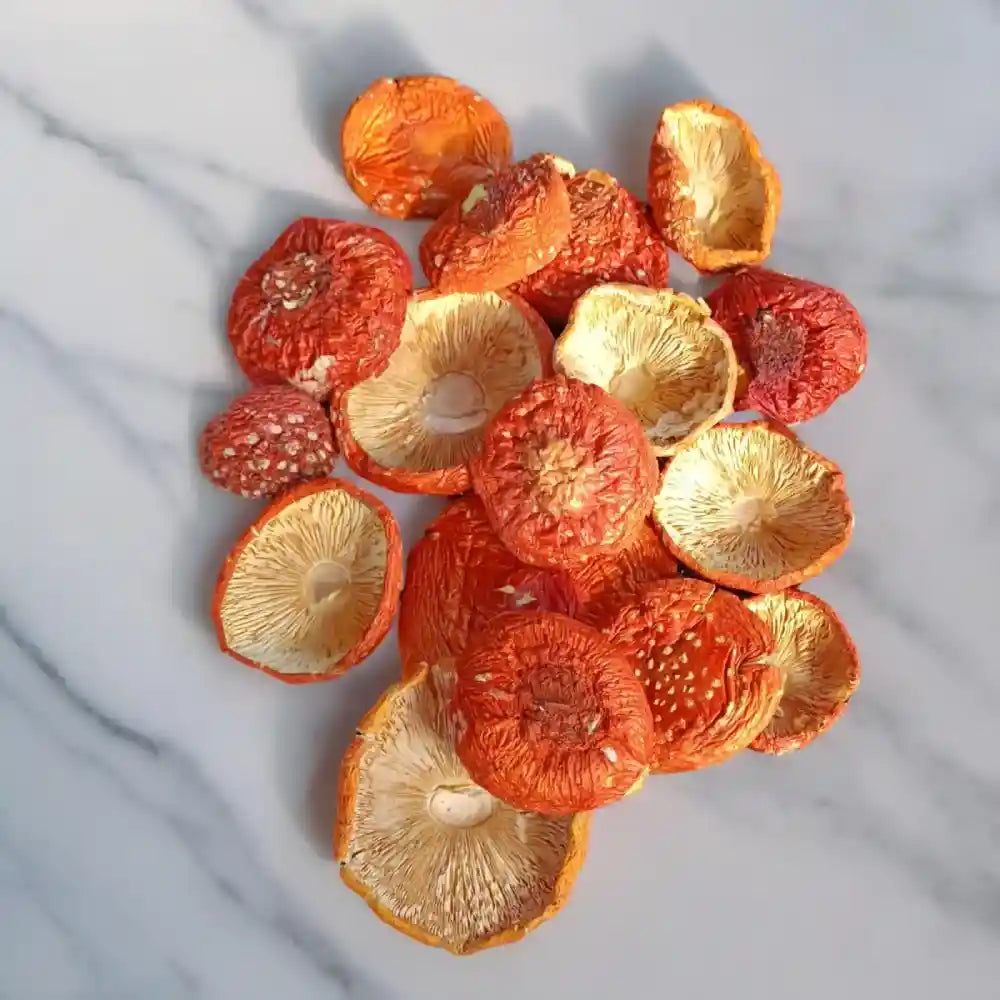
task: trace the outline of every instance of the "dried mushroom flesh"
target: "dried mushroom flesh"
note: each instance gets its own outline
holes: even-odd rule
[[[752,744],[753,749],[766,753],[779,754],[803,747],[827,730],[842,714],[860,681],[860,666],[856,648],[839,618],[830,606],[816,596],[795,589],[747,599],[746,606],[768,626],[774,637],[775,645],[767,660],[782,673],[783,685],[781,699],[772,719]]]
[[[643,685],[652,710],[656,740],[652,769],[659,773],[685,771],[719,763],[747,747],[772,717],[781,694],[781,673],[763,660],[774,644],[767,626],[746,608],[738,597],[701,580],[676,579],[650,583],[620,610],[605,627],[605,633],[624,656]]]
[[[400,604],[398,634],[403,677],[411,676],[428,664],[450,663],[465,648],[471,623],[474,596],[471,578],[481,567],[499,561],[498,572],[521,565],[498,540],[478,498],[466,496],[451,502],[430,524],[407,558],[405,584]]]
[[[747,378],[736,399],[737,409],[753,410],[787,423],[797,423],[821,414],[840,396],[858,384],[867,362],[867,334],[860,316],[843,293],[823,285],[760,268],[748,268],[728,278],[707,297],[713,316],[730,336]]]
[[[587,597],[575,616],[589,624],[603,624],[645,584],[658,580],[672,578],[678,576],[678,563],[649,519],[647,519],[625,547],[611,554],[595,556],[571,570],[572,578]]]
[[[502,289],[530,275],[552,261],[569,236],[570,226],[569,196],[559,159],[544,153],[514,164],[481,184],[477,184],[461,202],[453,203],[429,228],[422,239],[419,250],[420,262],[431,285],[443,292],[478,292]]]
[[[420,941],[462,954],[517,940],[559,910],[565,902],[585,854],[589,821],[587,814],[555,818],[517,810],[473,782],[455,752],[455,723],[440,685],[448,680],[423,670],[408,681],[390,688],[361,724],[341,767],[334,849],[344,879],[383,920]]]
[[[396,490],[451,495],[467,491],[470,484],[467,462],[480,449],[485,426],[506,401],[551,369],[552,334],[540,316],[515,295],[492,293],[457,293],[445,295],[424,291],[410,301],[400,343],[383,372],[348,391],[342,401],[339,428],[340,446],[349,465],[362,476]]]
[[[681,293],[611,283],[591,289],[578,300],[556,348],[553,362],[558,372],[602,387],[629,408],[639,419],[657,456],[671,455],[679,445],[731,414],[738,370],[733,347],[725,331],[712,320],[705,304]]]
[[[564,815],[608,804],[637,789],[646,775],[653,746],[652,718],[646,698],[628,663],[597,630],[560,614],[511,612],[496,617],[477,634],[456,663],[455,711],[458,725],[457,752],[475,781],[496,796],[520,808],[552,815]]]
[[[569,176],[567,183],[571,217],[569,238],[551,262],[513,287],[551,323],[565,323],[575,301],[591,287],[609,282],[619,282],[656,287],[666,287],[669,267],[667,249],[660,232],[647,217],[641,203],[611,176],[596,169]]]
[[[853,529],[853,516],[840,471],[833,463],[806,447],[787,430],[764,422],[717,425],[683,448],[668,463],[654,505],[654,515],[673,554],[698,574],[725,586],[756,593],[778,591],[817,574],[845,550]]]
[[[341,127],[341,152],[346,179],[358,197],[375,211],[394,218],[437,217],[451,203],[466,196],[469,190],[509,164],[512,142],[508,126],[496,108],[476,91],[450,78],[439,76],[407,76],[377,79],[354,101]]]
[[[553,611],[576,617],[588,594],[573,576],[560,570],[527,566],[515,557],[494,532],[481,502],[475,495],[455,499],[429,526],[408,557],[398,625],[399,646],[405,678],[426,664],[448,667],[465,648],[471,635],[504,611]]]
[[[482,450],[471,463],[473,483],[499,536],[518,558],[531,565],[571,567],[597,555],[608,555],[626,546],[640,528],[650,509],[658,472],[655,457],[636,417],[614,398],[596,386],[559,376],[536,381],[498,413],[486,430]]]
[[[264,511],[226,558],[217,584],[213,609],[220,647],[236,659],[290,683],[323,680],[339,675],[372,652],[388,631],[398,603],[402,572],[401,540],[392,513],[374,497],[346,482],[328,479],[308,483],[290,491]]]
[[[772,165],[762,156],[758,141],[742,119],[728,109],[703,101],[687,101],[664,109],[651,145],[648,194],[653,215],[669,245],[702,271],[717,271],[761,262],[769,255],[781,199],[780,183]]]

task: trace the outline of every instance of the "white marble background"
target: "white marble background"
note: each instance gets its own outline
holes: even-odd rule
[[[1000,7],[995,0],[687,3],[617,0],[456,3],[451,0],[6,0],[0,19],[0,526],[0,996],[8,1000],[218,1000],[283,997],[419,1000],[508,996],[744,998],[992,997],[995,993],[1000,917],[1000,666],[996,659],[1000,430]],[[840,610],[863,652],[864,684],[844,721],[820,744],[782,761],[749,754],[714,771],[656,780],[639,797],[597,816],[590,855],[569,910],[521,945],[459,961],[384,928],[340,882],[328,852],[333,773],[353,723],[396,671],[392,641],[343,681],[293,690],[242,668],[215,651],[206,609],[215,564],[254,510],[201,482],[192,457],[196,428],[242,384],[222,337],[222,314],[234,276],[297,214],[362,215],[331,161],[329,121],[372,76],[427,70],[448,73],[479,87],[509,115],[521,154],[548,148],[641,186],[648,135],[662,104],[704,94],[737,108],[752,124],[784,178],[785,199],[773,263],[847,290],[870,326],[871,365],[860,387],[805,430],[806,439],[843,464],[859,518],[853,548],[815,587]],[[412,541],[437,502],[392,499]],[[421,226],[389,224],[412,250]]]

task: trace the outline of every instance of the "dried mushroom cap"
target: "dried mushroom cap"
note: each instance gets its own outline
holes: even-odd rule
[[[334,849],[345,882],[364,898],[380,918],[416,939],[461,954],[515,941],[555,914],[566,901],[586,851],[589,815],[555,818],[517,810],[474,783],[456,755],[454,723],[438,685],[443,678],[422,671],[408,681],[390,688],[362,723],[341,767]]]
[[[761,262],[769,255],[781,199],[780,182],[771,164],[762,156],[758,142],[746,123],[732,111],[705,101],[689,101],[665,108],[651,146],[649,177],[649,199],[655,219],[669,244],[701,271],[716,271]]]
[[[199,464],[204,475],[216,486],[247,498],[275,497],[297,483],[329,475],[335,459],[336,451],[330,420],[322,405],[290,384],[257,386],[239,396],[206,424],[199,438]]]
[[[452,502],[428,527],[422,539],[412,549],[407,560],[405,585],[400,605],[398,633],[404,678],[413,674],[424,664],[450,664],[464,650],[471,635],[494,617],[506,611],[554,611],[575,616],[588,595],[572,576],[559,570],[526,566],[509,551],[493,530],[480,499],[468,495]]]
[[[290,224],[240,278],[233,292],[227,316],[227,332],[232,349],[244,373],[255,384],[289,382],[321,401],[382,370],[398,343],[412,286],[412,268],[404,251],[394,239],[377,228],[340,220],[304,217]]]
[[[467,647],[469,637],[493,618],[506,611],[551,611],[601,626],[642,583],[676,575],[678,564],[648,520],[621,551],[594,557],[568,570],[528,566],[517,559],[497,535],[478,496],[465,496],[453,501],[435,518],[409,553],[398,621],[398,638],[404,678],[412,675],[424,664],[450,665]]]
[[[499,541],[478,498],[468,495],[453,501],[430,523],[421,539],[414,545],[407,558],[405,584],[400,604],[398,639],[404,677],[412,676],[424,665],[451,661],[465,648],[472,616],[472,588],[470,578],[482,565],[497,565],[501,573],[520,564]]]
[[[409,305],[400,343],[384,372],[353,387],[342,400],[339,436],[345,459],[356,472],[375,482],[400,491],[452,495],[470,489],[468,461],[480,448],[486,423],[506,401],[538,377],[550,371],[553,338],[545,322],[525,303],[513,295],[492,293],[442,295],[427,291],[416,294]]]
[[[669,268],[667,249],[663,238],[635,197],[608,174],[593,169],[571,177],[567,182],[571,217],[570,236],[552,262],[512,287],[551,323],[565,323],[576,300],[590,287],[610,282],[622,282],[653,287],[666,287]]]
[[[786,423],[797,423],[819,415],[859,381],[867,362],[867,333],[860,316],[843,292],[817,283],[760,268],[746,268],[729,277],[706,298],[714,316],[731,337],[736,354],[745,371],[745,384],[739,387],[736,402],[737,409],[753,410]]]
[[[553,260],[568,237],[570,229],[570,209],[568,192],[558,159],[548,154],[538,154],[526,160],[515,163],[483,183],[474,186],[464,200],[452,204],[427,230],[419,246],[420,262],[430,283],[443,292],[480,292],[505,288],[533,273]]]
[[[458,724],[457,752],[475,781],[500,798],[520,808],[552,815],[563,815],[606,805],[637,789],[645,777],[653,747],[652,717],[645,696],[628,663],[597,630],[560,614],[511,612],[498,616],[479,632],[458,660],[454,706]]]
[[[358,197],[378,213],[395,218],[437,217],[453,200],[465,198],[470,189],[510,163],[511,138],[508,126],[496,108],[473,89],[444,76],[409,76],[377,79],[354,101],[345,118],[341,130],[341,149],[346,179]]]
[[[613,283],[591,289],[577,301],[555,350],[554,365],[562,374],[601,386],[638,416],[656,455],[671,455],[683,441],[691,439],[732,412],[738,369],[731,341],[723,329],[711,320],[707,306],[681,293]]]
[[[471,464],[473,483],[500,538],[517,557],[530,565],[577,566],[596,555],[608,555],[626,546],[640,528],[649,511],[658,471],[654,454],[635,416],[599,387],[559,376],[534,382],[499,412],[486,429],[482,449]]]
[[[827,730],[841,715],[860,681],[860,666],[857,651],[842,622],[830,606],[814,595],[794,590],[747,599],[746,606],[766,623],[774,636],[775,646],[767,661],[780,670],[783,678],[782,696],[773,718],[752,744],[753,749],[774,755],[803,747]]]
[[[739,598],[702,580],[676,579],[655,582],[643,587],[614,617],[604,630],[613,644],[626,658],[644,687],[653,715],[656,743],[652,770],[661,773],[684,771],[717,764],[746,748],[773,715],[781,692],[781,673],[763,660],[774,644],[765,623],[748,611]]]
[[[706,578],[727,586],[756,593],[778,591],[819,573],[845,550],[853,529],[853,513],[843,486],[843,476],[834,464],[802,444],[790,432],[765,422],[717,425],[680,450],[668,464],[654,506],[654,518],[662,528],[666,542],[681,561]]]
[[[602,626],[646,583],[679,575],[677,562],[650,521],[646,520],[636,534],[623,549],[607,555],[597,555],[571,571],[573,579],[586,595],[586,601],[575,616],[587,623]]]
[[[288,682],[306,682],[333,678],[370,654],[387,633],[398,602],[402,571],[401,540],[391,511],[374,497],[344,481],[329,479],[303,484],[271,505],[244,535],[226,559],[216,588],[213,611],[221,649],[236,659]]]

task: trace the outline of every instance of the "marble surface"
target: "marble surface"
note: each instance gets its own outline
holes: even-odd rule
[[[457,4],[447,0],[171,0],[6,0],[0,31],[0,398],[4,451],[0,513],[0,996],[14,1000],[346,999],[670,995],[692,998],[984,997],[993,994],[1000,920],[1000,772],[995,740],[1000,684],[996,661],[1000,350],[1000,8],[985,0],[945,4],[889,2],[660,4],[646,0]],[[662,104],[703,94],[735,107],[752,123],[785,184],[773,264],[843,288],[859,306],[872,334],[870,368],[857,390],[803,430],[807,440],[842,464],[859,518],[853,547],[814,587],[840,610],[863,653],[864,683],[846,718],[819,744],[781,761],[748,754],[716,770],[655,781],[643,794],[597,816],[590,855],[567,911],[520,945],[462,960],[420,946],[382,926],[340,882],[328,851],[333,774],[354,722],[397,671],[392,640],[343,681],[293,690],[240,667],[216,652],[205,609],[216,562],[254,512],[200,480],[192,457],[196,428],[242,384],[221,331],[232,280],[289,220],[305,212],[363,218],[334,164],[329,124],[372,76],[427,70],[452,74],[480,88],[510,116],[519,152],[550,149],[641,186],[648,135]],[[411,542],[438,503],[391,497]],[[388,225],[413,250],[422,226]]]

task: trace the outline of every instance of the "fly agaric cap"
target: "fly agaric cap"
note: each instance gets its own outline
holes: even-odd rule
[[[781,200],[780,181],[771,164],[762,155],[758,141],[744,121],[732,111],[701,99],[668,106],[663,112],[651,145],[648,196],[654,217],[669,245],[701,271],[716,271],[759,263],[769,256]]]
[[[589,170],[569,177],[567,181],[571,218],[569,238],[551,262],[513,287],[551,323],[565,323],[576,300],[590,288],[610,281],[655,287],[666,287],[669,267],[667,249],[661,233],[645,214],[644,206],[613,177],[599,170]]]
[[[427,663],[446,669],[465,650],[470,636],[497,615],[507,611],[552,611],[576,617],[589,594],[575,576],[561,570],[528,566],[516,558],[497,536],[478,497],[466,496],[453,501],[429,526],[408,556],[398,624],[398,637],[404,677],[410,676]],[[671,558],[657,538],[656,542],[667,558]]]
[[[397,219],[436,217],[452,202],[463,199],[472,187],[509,165],[512,141],[507,124],[494,106],[474,90],[449,77],[421,75],[377,79],[351,105],[341,127],[341,152],[346,179],[358,197],[375,211]]]
[[[658,773],[685,771],[720,763],[747,747],[772,717],[781,694],[781,673],[764,661],[774,642],[765,624],[746,609],[738,597],[704,581],[680,578],[649,583],[624,605],[605,627],[605,632],[643,684],[653,715],[656,746],[651,767]]]
[[[554,366],[562,374],[601,386],[636,414],[656,455],[664,456],[732,413],[738,368],[730,337],[711,319],[707,305],[682,293],[620,284],[595,286],[578,299],[555,350]]]
[[[400,535],[392,513],[377,498],[342,480],[328,479],[301,484],[270,505],[233,548],[223,565],[215,591],[213,614],[221,649],[234,658],[289,683],[319,681],[338,676],[370,654],[387,634],[398,603],[402,574],[402,551]]]
[[[570,235],[570,208],[563,162],[549,154],[540,154],[512,165],[481,184],[477,184],[462,201],[453,203],[426,231],[419,248],[420,262],[431,285],[443,292],[478,292],[502,289],[530,275],[553,260]]]
[[[342,398],[337,432],[345,459],[358,475],[398,491],[454,495],[470,489],[468,460],[479,451],[486,424],[504,404],[536,378],[551,372],[552,335],[544,321],[522,299],[507,293],[439,293],[427,289],[411,298],[400,342],[383,372],[354,386]]]
[[[781,672],[783,683],[781,698],[773,717],[752,744],[752,749],[771,754],[780,754],[803,747],[825,732],[842,714],[860,681],[860,666],[856,648],[839,617],[827,603],[814,595],[792,589],[747,599],[746,606],[766,624],[774,636],[774,650],[766,659]]]
[[[786,423],[797,423],[817,416],[858,383],[867,363],[867,332],[859,314],[842,292],[824,285],[761,268],[749,268],[732,275],[706,297],[714,317],[732,338],[736,354],[747,376],[735,402],[738,409],[753,410]]]
[[[586,596],[579,610],[574,616],[589,624],[602,625],[645,584],[658,580],[673,578],[678,575],[678,564],[651,521],[647,519],[626,546],[611,554],[594,556],[581,565],[570,570],[571,578]]]
[[[233,400],[227,408],[207,423],[199,438],[199,464],[204,475],[216,486],[247,498],[273,498],[299,482],[329,476],[337,453],[330,421],[322,405],[304,392],[286,384],[257,386]]]
[[[518,810],[475,784],[455,753],[456,727],[449,705],[448,677],[425,668],[407,681],[389,688],[360,724],[341,766],[333,849],[345,882],[388,924],[423,943],[463,954],[516,941],[556,913],[565,903],[586,853],[590,815],[551,817]]]
[[[519,559],[533,565],[570,567],[597,555],[608,555],[626,546],[642,525],[649,511],[658,473],[656,459],[637,418],[619,402],[599,387],[561,376],[536,381],[507,403],[487,427],[482,448],[471,464],[473,484],[498,535]]]
[[[560,614],[511,612],[495,617],[474,638],[456,663],[455,711],[458,754],[476,782],[500,798],[520,808],[551,815],[563,815],[606,805],[639,788],[647,772],[653,747],[652,717],[642,688],[626,661],[597,630]]]
[[[234,289],[227,317],[227,333],[235,355],[246,376],[256,384],[289,382],[321,401],[383,369],[398,342],[412,285],[412,271],[406,254],[393,238],[376,228],[346,221],[306,217],[291,223],[242,276]]]
[[[666,542],[679,560],[703,577],[730,588],[758,593],[778,591],[819,573],[845,550],[853,530],[853,514],[839,468],[820,454],[806,447],[788,430],[764,421],[716,425],[679,450],[665,468],[653,512]]]

